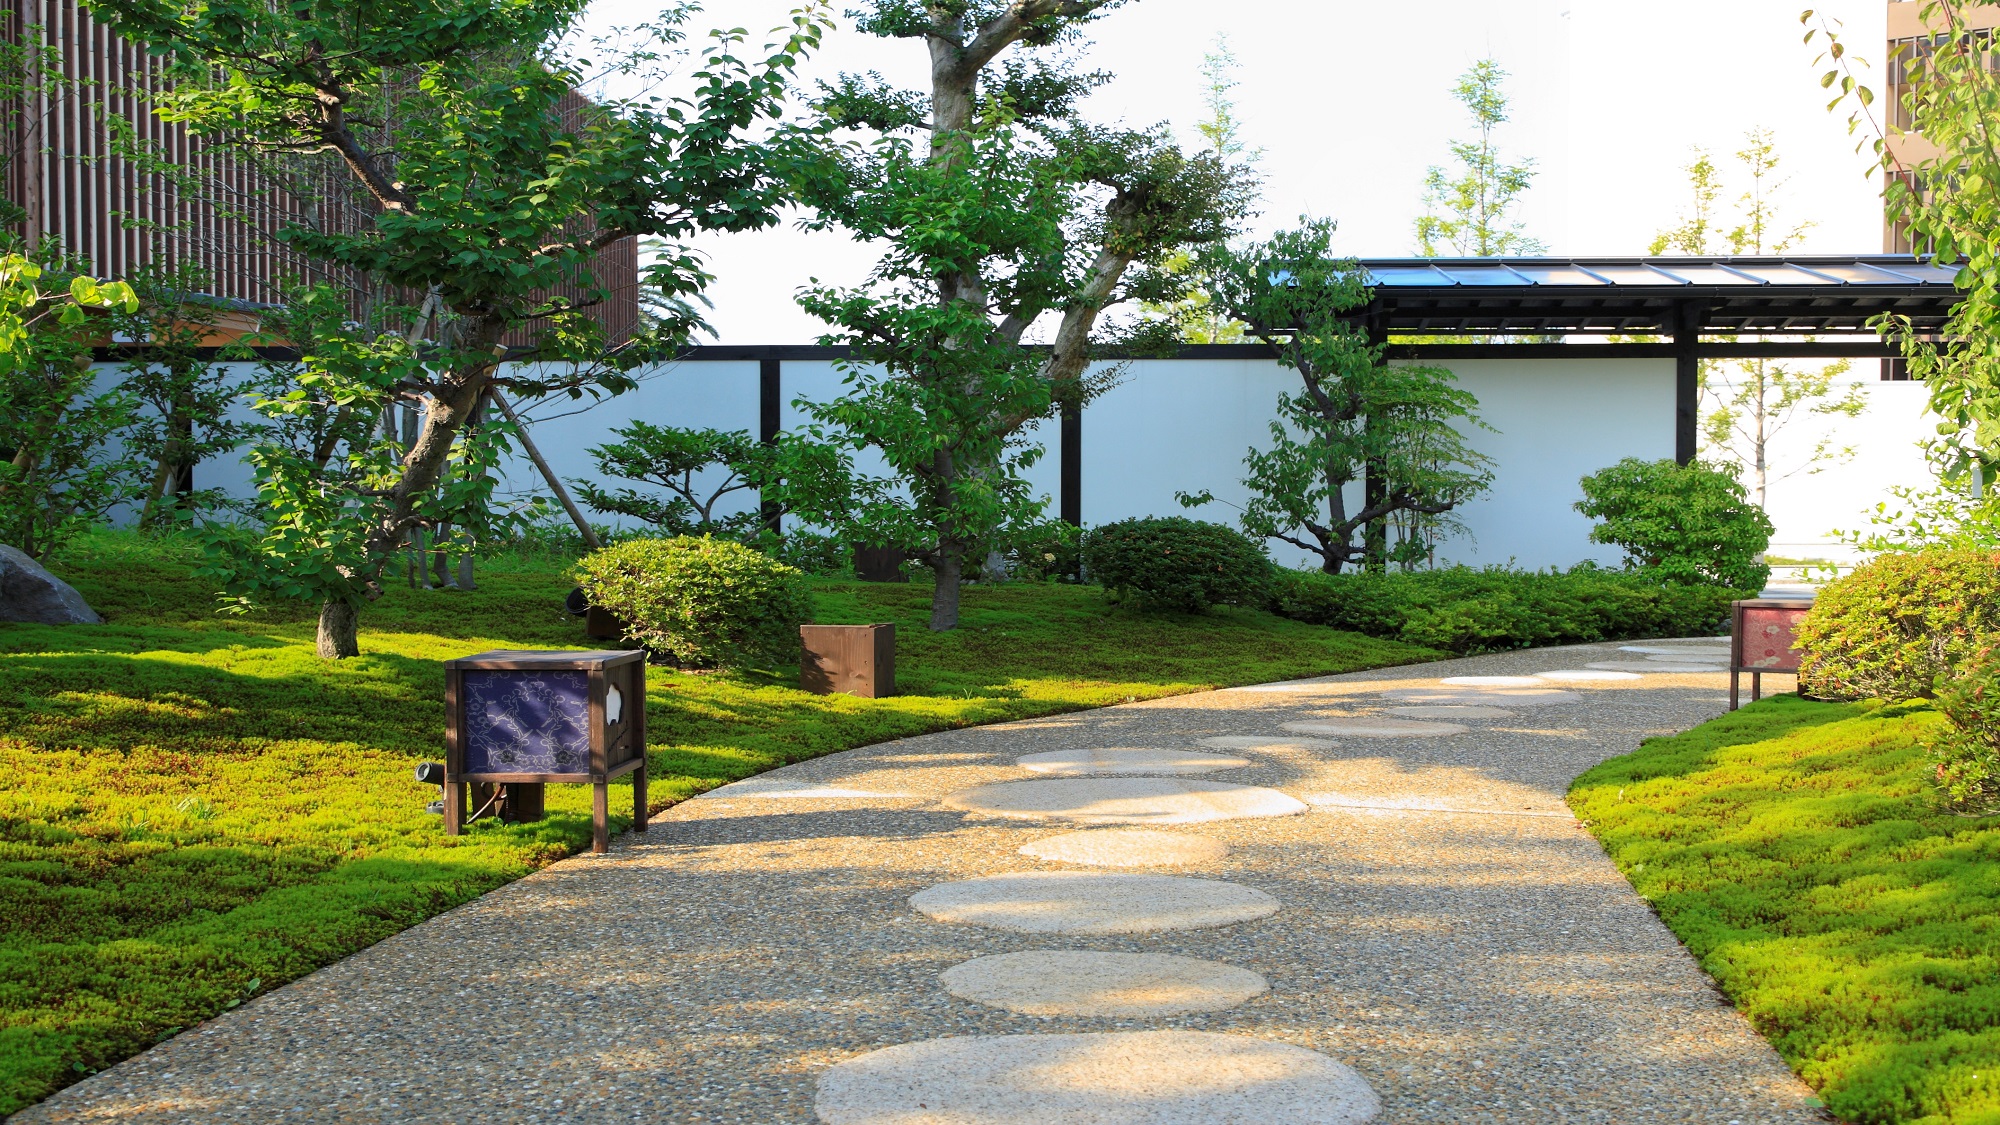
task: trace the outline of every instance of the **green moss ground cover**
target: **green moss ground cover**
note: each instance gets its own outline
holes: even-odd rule
[[[1844,1122],[1966,1125],[2000,1122],[2000,818],[1968,820],[1940,811],[1919,737],[1939,717],[1923,705],[1829,704],[1782,695],[1600,765],[1577,780],[1569,799],[1634,885],[1758,1028]]]
[[[103,534],[80,543],[57,566],[109,619],[95,629],[0,625],[0,966],[0,1114],[14,1110],[183,1028],[587,845],[587,789],[551,786],[547,821],[520,827],[484,822],[452,840],[423,806],[436,792],[411,780],[412,763],[442,754],[442,660],[494,647],[585,647],[578,622],[561,612],[561,564],[514,559],[482,561],[477,592],[395,590],[363,615],[362,658],[329,665],[312,656],[312,613],[302,607],[238,618],[216,616],[212,591],[191,577],[192,551],[181,545]],[[1411,662],[1435,653],[1240,609],[1199,616],[1145,615],[1107,605],[1099,591],[1051,585],[969,589],[959,632],[929,634],[927,586],[819,583],[816,619],[828,623],[897,622],[900,696],[877,700],[807,695],[776,676],[648,674],[653,796],[660,805],[767,768],[899,736],[1221,686]]]

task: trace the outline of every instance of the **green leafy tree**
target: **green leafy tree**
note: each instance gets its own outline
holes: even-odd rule
[[[1623,548],[1631,565],[1668,584],[1715,584],[1742,590],[1762,589],[1770,570],[1761,560],[1773,530],[1768,516],[1748,499],[1733,466],[1628,458],[1580,480],[1584,498],[1574,505],[1578,512],[1601,522],[1590,532],[1591,541]]]
[[[1210,152],[1241,169],[1246,176],[1253,175],[1263,151],[1247,149],[1242,137],[1242,126],[1230,91],[1240,84],[1235,75],[1240,66],[1225,34],[1218,36],[1212,49],[1204,54],[1200,72],[1207,116],[1194,126]],[[1213,308],[1201,279],[1189,277],[1187,292],[1176,300],[1143,304],[1146,313],[1176,325],[1180,341],[1191,344],[1236,344],[1244,341],[1243,326]],[[1169,255],[1160,268],[1169,276],[1185,276],[1196,267],[1192,250],[1182,249]]]
[[[1700,428],[1710,456],[1740,465],[1757,506],[1766,507],[1770,484],[1801,474],[1813,474],[1853,457],[1853,448],[1837,445],[1831,434],[1819,437],[1809,450],[1776,464],[1774,460],[1781,433],[1805,418],[1856,417],[1867,407],[1861,387],[1840,382],[1851,369],[1851,361],[1804,367],[1767,359],[1738,361],[1702,360],[1697,382],[1704,405]],[[1748,183],[1738,198],[1734,225],[1716,206],[1723,189],[1721,175],[1709,153],[1697,147],[1687,169],[1691,197],[1688,209],[1675,226],[1656,235],[1648,251],[1656,256],[1670,251],[1696,256],[1784,254],[1813,224],[1788,222],[1781,217],[1777,198],[1786,181],[1778,174],[1780,158],[1771,130],[1756,127],[1746,134],[1744,147],[1734,154]]]
[[[1451,142],[1450,149],[1458,165],[1455,175],[1439,165],[1431,167],[1425,176],[1424,214],[1415,221],[1420,254],[1425,257],[1453,256],[1480,257],[1540,254],[1546,246],[1524,233],[1523,225],[1512,217],[1520,197],[1531,184],[1536,173],[1533,159],[1507,164],[1495,139],[1496,128],[1508,120],[1508,101],[1501,88],[1508,75],[1492,57],[1475,62],[1453,87],[1453,96],[1468,109],[1477,132],[1476,139]]]
[[[128,279],[139,301],[131,312],[113,312],[110,319],[114,338],[140,343],[121,364],[119,387],[141,407],[123,436],[128,449],[151,464],[141,499],[140,523],[150,528],[220,502],[219,494],[183,491],[179,484],[203,459],[236,450],[251,430],[229,414],[249,390],[246,381],[234,376],[229,365],[204,360],[202,348],[211,344],[221,305],[203,294],[210,286],[206,274],[186,266],[168,268],[146,267]]]
[[[1114,0],[876,0],[856,20],[861,32],[921,42],[930,61],[927,90],[899,90],[876,76],[845,75],[820,98],[820,157],[801,168],[799,194],[818,211],[815,223],[885,247],[871,276],[850,289],[813,282],[801,306],[835,327],[823,340],[855,348],[841,399],[809,406],[815,433],[847,453],[872,447],[889,463],[893,478],[847,478],[807,473],[787,481],[788,502],[809,522],[838,528],[854,542],[894,542],[929,567],[936,579],[930,627],[955,628],[965,569],[1006,550],[1008,536],[1031,525],[1041,506],[1018,474],[1042,452],[1020,436],[1023,427],[1095,392],[1085,373],[1097,345],[1118,335],[1101,314],[1124,301],[1163,300],[1186,287],[1158,269],[1176,249],[1222,240],[1248,206],[1245,178],[1213,153],[1183,154],[1162,128],[1134,131],[1089,124],[1076,103],[1107,76],[1075,73],[1060,55]],[[1046,318],[1047,350],[1030,348],[1028,330]]]
[[[1331,256],[1332,222],[1306,219],[1301,228],[1240,250],[1216,247],[1201,256],[1215,306],[1246,325],[1247,334],[1269,346],[1279,363],[1300,375],[1301,393],[1280,395],[1268,450],[1251,450],[1245,460],[1252,498],[1242,511],[1242,527],[1253,536],[1277,539],[1317,555],[1326,574],[1367,558],[1371,547],[1357,533],[1400,515],[1408,534],[1381,561],[1411,564],[1429,557],[1433,545],[1425,533],[1441,526],[1415,519],[1446,515],[1490,486],[1490,461],[1467,444],[1462,430],[1480,426],[1475,396],[1455,386],[1450,371],[1432,366],[1383,363],[1381,349],[1343,315],[1366,304],[1370,295],[1355,264]],[[1367,476],[1373,479],[1363,503],[1350,509],[1348,487]],[[1206,492],[1180,498],[1190,508],[1213,500]]]
[[[414,533],[436,528],[489,488],[465,479],[489,464],[506,427],[488,422],[472,440],[465,433],[496,387],[529,398],[559,392],[617,393],[632,386],[626,371],[679,345],[699,322],[687,301],[658,320],[648,336],[613,351],[585,310],[610,295],[590,269],[597,252],[623,239],[654,236],[677,242],[698,232],[768,226],[785,200],[767,146],[749,133],[779,114],[788,74],[823,27],[817,14],[799,14],[788,38],[755,63],[736,58],[742,33],[715,33],[684,99],[651,94],[586,102],[574,92],[595,75],[616,74],[647,91],[670,77],[659,70],[694,7],[677,3],[640,34],[620,36],[616,61],[602,70],[566,51],[585,0],[526,3],[509,0],[305,0],[277,6],[258,0],[91,0],[92,12],[120,33],[169,56],[175,83],[157,99],[160,114],[216,145],[262,155],[317,154],[327,181],[357,199],[373,219],[354,229],[292,225],[283,239],[315,260],[336,263],[403,293],[426,295],[422,311],[377,310],[355,327],[326,313],[335,293],[303,296],[313,344],[261,405],[289,433],[252,451],[265,525],[260,535],[217,535],[217,570],[238,597],[274,596],[319,602],[321,655],[356,655],[359,608],[379,593],[382,570]],[[668,299],[698,294],[709,279],[692,253],[681,249],[654,257],[645,284]],[[406,444],[377,424],[399,403],[415,404],[423,424]],[[502,370],[503,340],[526,335],[518,366]],[[584,299],[550,296],[566,287]]]
[[[106,328],[101,316],[87,309],[135,311],[138,299],[127,283],[98,281],[83,273],[80,266],[45,246],[33,254],[0,253],[0,539],[36,558],[46,555],[130,497],[137,468],[135,460],[112,449],[111,438],[130,422],[136,405],[130,395],[118,390],[97,390],[91,344]]]
[[[1936,34],[1906,50],[1899,62],[1906,75],[1892,124],[1877,117],[1874,91],[1859,82],[1837,21],[1808,9],[1801,14],[1805,42],[1825,44],[1815,61],[1822,87],[1833,91],[1828,110],[1850,107],[1847,123],[1885,177],[1885,219],[1908,236],[1919,254],[1946,266],[1962,266],[1957,282],[1961,295],[1941,333],[1917,333],[1907,318],[1888,313],[1877,324],[1901,349],[1912,376],[1926,382],[1931,411],[1940,418],[1939,439],[1930,446],[1935,465],[1947,483],[1962,482],[1977,466],[1986,480],[2000,479],[2000,223],[2000,146],[2000,57],[1991,33],[1969,23],[1967,4],[1919,0],[1918,19]]]

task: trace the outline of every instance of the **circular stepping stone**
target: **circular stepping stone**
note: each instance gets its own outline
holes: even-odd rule
[[[1727,645],[1623,645],[1619,651],[1651,655],[1692,657],[1706,656],[1729,657],[1731,650]]]
[[[1440,679],[1441,684],[1455,686],[1488,687],[1500,688],[1509,687],[1539,687],[1542,683],[1533,676],[1515,676],[1494,675],[1490,676],[1457,676]]]
[[[1439,737],[1465,733],[1469,728],[1458,724],[1427,722],[1408,719],[1351,716],[1280,724],[1282,729],[1302,733],[1371,738],[1421,737]]]
[[[1025,1125],[1206,1125],[1210,1123],[1283,1122],[1287,1125],[1359,1125],[1380,1113],[1379,1098],[1354,1070],[1324,1055],[1299,1047],[1245,1036],[1173,1029],[1085,1034],[948,1037],[894,1046],[852,1058],[820,1074],[814,1110],[825,1125]]]
[[[1676,664],[1658,663],[1644,660],[1595,662],[1588,665],[1591,669],[1620,670],[1643,674],[1688,673],[1718,673],[1727,671],[1723,666],[1714,664]]]
[[[1725,665],[1727,661],[1727,656],[1705,656],[1696,654],[1691,656],[1673,655],[1650,655],[1645,657],[1646,661],[1659,663],[1704,664]]]
[[[1307,738],[1289,738],[1266,736],[1216,736],[1199,740],[1198,744],[1205,747],[1229,749],[1311,752],[1336,748],[1336,743],[1324,740]]]
[[[750,778],[722,786],[699,795],[697,799],[752,799],[763,800],[786,799],[900,799],[914,797],[913,793],[897,791],[876,791],[850,788],[828,783],[776,778]]]
[[[1017,765],[1032,772],[1062,776],[1085,776],[1103,774],[1200,774],[1247,767],[1252,764],[1248,759],[1187,751],[1130,747],[1063,750],[1028,755],[1017,759]]]
[[[1268,684],[1246,685],[1222,689],[1229,692],[1307,692],[1331,689],[1338,685],[1322,682],[1277,682]]]
[[[1641,678],[1638,673],[1622,671],[1595,669],[1560,669],[1536,674],[1538,678],[1550,681],[1618,681],[1633,680]]]
[[[1276,899],[1263,891],[1222,881],[1153,874],[1107,874],[1059,871],[998,875],[935,885],[910,897],[910,905],[932,919],[1019,932],[1106,935],[1216,928],[1269,916],[1281,907]]]
[[[1393,689],[1380,693],[1384,698],[1411,704],[1461,704],[1488,705],[1503,703],[1509,706],[1529,706],[1580,702],[1582,697],[1574,692],[1549,687],[1536,688],[1474,689],[1424,688]]]
[[[1393,707],[1388,709],[1392,714],[1417,719],[1449,719],[1454,718],[1477,719],[1515,718],[1515,712],[1502,708],[1487,706],[1450,704],[1446,705],[1426,705]]]
[[[940,979],[946,991],[955,997],[1021,1014],[1040,1017],[1144,1018],[1229,1009],[1270,990],[1262,974],[1218,962],[1164,954],[1062,950],[1021,952],[980,957],[945,970]]]
[[[1093,866],[1125,867],[1148,866],[1172,866],[1218,862],[1230,853],[1226,844],[1205,837],[1143,829],[1100,829],[1068,832],[1034,841],[1019,849],[1020,854],[1046,860]]]
[[[1066,819],[1089,824],[1178,824],[1242,818],[1295,815],[1306,811],[1306,805],[1275,789],[1204,780],[1134,777],[1053,779],[994,783],[950,794],[943,801],[947,808],[1019,819]]]

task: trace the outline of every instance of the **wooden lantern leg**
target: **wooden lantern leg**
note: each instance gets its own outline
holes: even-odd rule
[[[465,787],[461,782],[454,781],[443,786],[445,831],[450,836],[457,836],[463,834]]]
[[[632,774],[632,784],[635,809],[634,818],[634,830],[644,834],[648,829],[647,765],[642,762]]]
[[[594,854],[605,854],[608,850],[608,784],[600,779],[593,784],[592,810],[593,822],[592,850]]]
[[[1752,701],[1755,702],[1761,699],[1761,672],[1752,672]]]
[[[1733,711],[1739,708],[1740,672],[1732,668],[1730,673],[1731,679],[1729,701],[1729,710]]]

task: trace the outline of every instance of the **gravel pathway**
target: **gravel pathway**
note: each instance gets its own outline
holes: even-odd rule
[[[793,1122],[1306,1120],[1283,1106],[1318,1106],[1310,1120],[1360,1120],[1379,1098],[1378,1122],[1816,1122],[1829,1120],[1630,888],[1561,801],[1571,778],[1598,761],[1721,712],[1726,678],[1676,656],[1607,644],[1489,656],[1256,689],[1236,689],[910,739],[816,759],[675,807],[604,856],[566,860],[226,1014],[13,1117],[13,1122]],[[949,883],[1047,871],[1201,880],[1280,907],[1216,927],[1085,933],[936,920],[908,902],[965,897]],[[1201,777],[1141,789],[1233,809],[1212,784],[1274,789],[1310,811],[1134,821],[1129,797],[1105,828],[1022,815],[1021,800],[989,811],[964,791],[1036,778],[1158,778],[1201,768]],[[1062,1072],[1074,1081],[1036,1106],[980,1087],[972,1116],[879,1109],[881,1097],[925,1096],[894,1069],[907,1063],[971,1082]],[[1267,1100],[1174,1102],[1191,1069],[1222,1074],[1233,1066],[1271,1075]],[[1035,968],[1064,950],[1150,956],[1076,959],[1077,980],[1052,983]],[[1592,667],[1633,676],[1511,679]],[[1200,752],[1249,762],[1229,769],[1157,750]],[[1130,863],[1167,835],[1167,866]],[[1067,1015],[1102,1000],[1119,1015]],[[1098,792],[1048,780],[1038,792]],[[1339,1107],[1317,1093],[1345,1081]]]

